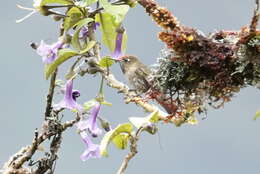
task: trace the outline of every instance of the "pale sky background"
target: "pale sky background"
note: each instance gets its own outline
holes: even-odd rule
[[[222,109],[209,111],[207,119],[203,120],[199,117],[200,121],[199,125],[193,126],[187,125],[177,128],[173,125],[159,124],[159,135],[153,135],[143,134],[138,144],[139,153],[130,163],[127,174],[137,174],[141,173],[158,174],[176,173],[181,174],[243,174],[247,173],[256,174],[260,172],[260,120],[252,121],[254,114],[260,107],[259,99],[260,91],[251,87],[242,90],[235,98]],[[2,79],[0,87],[0,134],[1,140],[0,147],[0,167],[13,154],[32,141],[34,129],[41,126],[45,105],[45,97],[49,83],[43,78],[43,66],[41,59],[29,45],[31,41],[38,42],[42,39],[49,43],[56,41],[58,23],[53,22],[50,18],[41,16],[37,14],[20,24],[16,24],[15,20],[27,14],[27,12],[16,8],[15,3],[30,7],[32,0],[10,0],[2,2],[0,13],[1,30],[1,40],[0,44],[1,56],[0,72]],[[232,30],[239,30],[243,25],[247,25],[250,21],[253,11],[254,0],[157,0],[161,4],[168,7],[183,24],[199,29],[206,33],[221,29]],[[128,150],[123,151],[115,149],[112,144],[109,148],[109,158],[92,159],[83,163],[79,157],[84,150],[84,146],[74,127],[64,134],[60,156],[56,168],[56,173],[68,173],[115,174]],[[137,55],[147,64],[151,64],[155,62],[159,52],[164,46],[157,38],[157,33],[160,29],[152,22],[143,9],[138,6],[129,12],[124,23],[128,33],[129,39],[127,53]],[[122,103],[122,96],[114,90],[107,87],[105,91],[106,99],[114,104],[111,108],[103,106],[101,114],[115,125],[119,123],[127,122],[127,118],[131,116],[145,116],[142,110],[134,105],[126,105]],[[74,87],[81,90],[82,95],[78,102],[83,102],[95,97],[100,78],[87,76],[77,80]],[[117,65],[112,70],[119,79],[124,79]],[[68,111],[63,118],[69,120],[74,117]],[[62,78],[62,74],[58,77]]]

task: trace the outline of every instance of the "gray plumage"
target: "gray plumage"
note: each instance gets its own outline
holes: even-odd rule
[[[129,82],[129,83],[139,94],[147,92],[151,86],[149,80],[150,78],[151,80],[151,71],[148,67],[138,60],[139,59],[133,56],[125,56],[121,58],[120,63],[120,64],[122,71],[125,75]]]

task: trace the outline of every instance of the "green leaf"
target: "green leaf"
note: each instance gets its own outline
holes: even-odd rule
[[[116,21],[114,16],[109,13],[105,13],[107,12],[103,13],[97,14],[95,20],[101,24],[102,40],[103,42],[108,48],[111,52],[114,52],[115,48],[116,39],[117,33],[116,31],[119,26],[120,26],[120,21],[119,23]],[[125,31],[123,34],[122,47],[122,51],[124,52],[125,48],[126,50],[127,36]]]
[[[64,23],[64,27],[65,31],[67,31],[79,21],[83,15],[80,9],[76,7],[72,7],[67,13],[67,16],[69,17],[65,17]]]
[[[96,43],[96,41],[91,41],[87,43],[86,48],[85,48],[82,50],[81,50],[79,54],[83,54],[87,53],[90,49],[94,47]]]
[[[75,51],[70,49],[64,48],[66,49],[63,49],[59,50],[58,55],[58,57],[53,63],[46,65],[45,70],[45,76],[47,80],[51,74],[55,71],[58,66],[67,60],[74,56],[78,55],[78,52]]]
[[[74,48],[79,51],[81,51],[81,46],[79,40],[79,33],[82,27],[95,20],[92,18],[86,18],[84,19],[83,19],[77,22],[73,27],[76,27],[74,35],[73,35],[71,43]]]
[[[103,67],[103,68],[112,66],[114,64],[114,60],[109,56],[106,56],[104,57],[98,62],[99,66]]]
[[[117,136],[122,133],[125,133],[130,134],[133,128],[131,124],[129,123],[124,123],[126,124],[121,124],[116,127],[115,129],[111,130],[105,134],[102,140],[101,139],[100,148],[100,152],[102,156],[106,156],[108,155],[107,151],[107,147],[110,142]]]
[[[83,104],[84,111],[89,111],[92,107],[96,105],[97,101],[95,99],[91,99],[93,100],[88,101]]]
[[[129,121],[137,128],[139,129],[141,127],[150,123],[157,123],[159,120],[159,114],[158,114],[159,112],[157,111],[152,112],[150,115],[149,115],[145,117],[129,117]]]
[[[127,4],[132,8],[136,7],[136,6],[138,3],[138,1],[134,1],[130,0],[126,2],[128,3]]]
[[[260,116],[260,110],[256,112],[254,118],[253,119],[255,120],[259,118]]]
[[[112,106],[112,103],[108,102],[104,100],[104,101],[99,102],[103,105],[110,106]]]
[[[116,33],[117,35],[116,30],[118,26],[119,28],[119,24],[115,23],[115,21],[112,15],[108,13],[101,13],[96,15],[96,22],[99,22],[101,25],[102,39],[103,43],[108,47],[111,52],[113,52],[115,47]]]
[[[86,7],[89,6],[98,1],[99,0],[82,0],[78,2],[75,2],[75,5],[82,7]]]
[[[126,134],[122,133],[123,134],[120,134],[114,137],[114,139],[112,141],[116,146],[118,149],[126,149],[128,144],[129,136],[130,135]]]
[[[93,4],[94,3],[98,1],[99,0],[84,0],[86,1],[88,6]]]
[[[109,0],[99,0],[99,2],[101,5],[105,10],[109,8],[111,6],[113,6],[107,1]]]
[[[40,4],[40,6],[43,6],[49,4],[56,4],[69,5],[73,5],[73,1],[71,0],[42,0]]]
[[[159,111],[155,111],[153,112],[148,116],[147,117],[151,123],[157,123],[159,120]]]
[[[99,0],[100,3],[103,8],[104,8],[105,12],[106,12],[112,15],[113,16],[116,23],[121,23],[123,20],[129,9],[129,5],[110,5],[112,4],[107,1],[109,0]]]

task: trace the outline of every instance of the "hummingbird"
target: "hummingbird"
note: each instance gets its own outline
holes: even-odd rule
[[[119,59],[119,63],[122,71],[128,81],[130,86],[134,88],[138,95],[141,94],[147,93],[148,91],[157,95],[153,95],[153,97],[169,114],[173,114],[177,111],[177,106],[160,91],[153,88],[152,82],[152,78],[153,78],[151,69],[146,65],[141,62],[136,56],[129,55],[125,55],[127,56],[124,56]]]

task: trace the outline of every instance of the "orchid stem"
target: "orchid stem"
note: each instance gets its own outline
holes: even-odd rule
[[[101,80],[100,87],[99,91],[98,98],[102,100],[104,99],[104,91],[103,90],[104,78],[105,77],[101,76]]]

